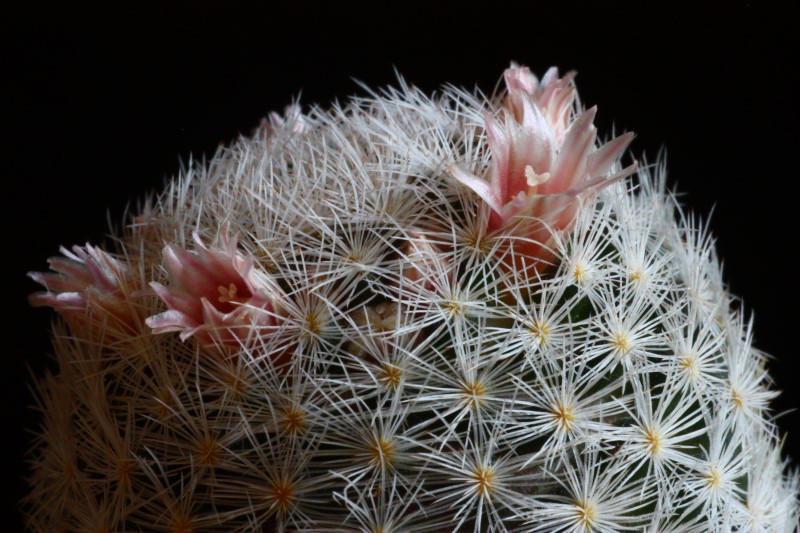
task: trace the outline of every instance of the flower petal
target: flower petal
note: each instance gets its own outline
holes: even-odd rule
[[[451,174],[460,182],[470,188],[484,200],[495,213],[502,214],[502,203],[488,182],[462,169],[456,165],[451,165],[448,169]]]
[[[145,319],[145,323],[148,327],[152,328],[154,333],[161,333],[177,331],[184,331],[188,329],[193,329],[198,325],[182,312],[171,309],[149,317]]]
[[[591,154],[588,165],[588,175],[592,178],[605,175],[618,158],[624,153],[634,136],[633,132],[628,132],[615,138],[599,147],[595,152]]]
[[[565,195],[576,196],[586,191],[594,189],[598,190],[598,191],[634,173],[638,167],[638,162],[633,163],[619,172],[611,176],[599,176],[579,184],[574,187],[569,189],[563,193]]]
[[[587,162],[596,138],[596,129],[593,124],[596,111],[596,107],[592,107],[581,114],[570,127],[566,134],[551,172],[552,178],[542,185],[538,192],[542,194],[553,194],[565,191],[584,180],[586,176]]]
[[[185,292],[169,288],[157,282],[151,282],[150,285],[156,295],[164,301],[169,308],[180,312],[189,317],[196,317],[192,322],[195,326],[200,323],[197,319],[202,313],[202,307],[197,297]]]
[[[525,168],[530,165],[537,174],[542,174],[549,171],[555,155],[556,139],[548,121],[539,108],[528,95],[522,95],[523,109],[523,120],[521,124],[507,122],[507,129],[512,140],[510,153],[511,153],[508,171],[509,179],[509,196],[527,190],[528,186],[525,174]]]

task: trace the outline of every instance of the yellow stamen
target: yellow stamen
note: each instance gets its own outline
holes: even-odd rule
[[[159,390],[155,397],[157,401],[155,408],[156,414],[162,418],[166,419],[173,414],[176,407],[176,403],[175,398],[170,388],[164,387]]]
[[[311,336],[316,337],[320,336],[323,330],[324,322],[324,318],[321,310],[314,309],[308,312],[305,317],[305,329]]]
[[[549,180],[551,176],[549,172],[545,172],[541,174],[537,174],[534,169],[530,165],[526,165],[524,172],[528,186],[531,187],[536,187]]]
[[[246,375],[240,372],[234,370],[225,374],[223,377],[225,384],[231,392],[236,398],[240,398],[246,395],[250,388],[250,385]]]
[[[464,240],[465,244],[470,248],[478,251],[484,254],[488,254],[491,249],[491,242],[484,232],[478,229],[471,229],[465,233]]]
[[[220,285],[218,289],[220,295],[218,299],[219,302],[222,303],[230,302],[235,300],[237,295],[238,289],[234,283],[230,283],[227,289],[224,286]]]

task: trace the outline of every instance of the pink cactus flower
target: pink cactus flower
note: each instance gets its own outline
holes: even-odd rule
[[[524,219],[536,221],[524,236],[527,240],[516,245],[514,251],[535,260],[547,260],[550,256],[546,246],[553,233],[569,229],[583,197],[633,173],[637,167],[636,163],[612,175],[609,171],[633,139],[633,133],[626,133],[598,147],[596,143],[596,127],[592,124],[597,110],[594,106],[573,118],[574,87],[572,83],[573,73],[559,79],[556,68],[551,68],[540,83],[527,68],[512,65],[504,74],[508,91],[502,123],[489,114],[486,118],[488,143],[492,156],[492,167],[485,179],[453,165],[449,168],[455,178],[478,194],[489,208],[488,229],[492,231],[508,230],[509,226]]]
[[[268,275],[255,269],[253,256],[246,257],[237,251],[237,238],[230,239],[223,234],[221,250],[206,247],[195,232],[195,252],[171,245],[164,248],[163,255],[170,282],[168,287],[156,282],[151,282],[152,289],[168,306],[168,310],[146,319],[146,323],[156,333],[178,331],[183,341],[195,335],[203,347],[224,354],[242,347],[253,347],[262,329],[275,325],[275,302],[276,287]]]
[[[296,103],[285,107],[283,115],[274,111],[270,111],[267,118],[262,119],[259,127],[252,134],[262,139],[271,137],[278,130],[288,125],[291,126],[291,132],[295,134],[303,134],[308,128],[307,118],[303,115],[301,106]]]
[[[138,332],[141,328],[139,309],[130,298],[138,288],[138,283],[127,266],[103,250],[88,244],[84,247],[74,246],[71,251],[61,247],[62,257],[53,257],[48,261],[53,272],[48,273],[34,272],[28,273],[31,278],[46,288],[46,292],[37,292],[29,296],[30,305],[37,307],[46,306],[52,307],[62,315],[72,327],[104,334],[112,339]]]

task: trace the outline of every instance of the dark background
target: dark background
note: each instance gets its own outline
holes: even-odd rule
[[[798,263],[791,255],[797,251],[800,204],[794,191],[798,178],[798,57],[790,51],[799,46],[793,17],[783,8],[724,2],[700,4],[686,10],[622,5],[608,2],[600,9],[576,1],[561,9],[539,2],[469,4],[449,1],[431,5],[364,2],[314,4],[297,1],[264,8],[219,2],[194,2],[109,8],[90,5],[12,7],[3,13],[2,81],[2,165],[4,238],[2,258],[6,292],[3,330],[12,341],[3,350],[5,370],[0,377],[4,469],[3,486],[12,492],[4,498],[5,531],[21,529],[13,507],[24,492],[24,454],[36,417],[29,412],[31,373],[40,374],[48,364],[50,311],[28,308],[25,295],[38,288],[24,273],[47,268],[46,258],[57,254],[59,245],[102,243],[111,221],[119,226],[125,206],[160,188],[190,155],[199,158],[251,129],[271,110],[280,110],[299,94],[303,104],[326,103],[362,92],[353,79],[377,88],[395,82],[395,69],[427,93],[446,83],[491,91],[511,59],[527,65],[540,76],[549,65],[578,70],[577,85],[584,104],[600,106],[596,123],[601,135],[627,130],[638,132],[631,151],[652,161],[662,146],[667,146],[669,176],[689,210],[707,215],[715,208],[710,221],[729,286],[755,317],[756,346],[776,357],[769,366],[782,395],[773,403],[776,414],[800,405],[797,374]],[[800,459],[800,415],[792,412],[778,418],[788,454]]]

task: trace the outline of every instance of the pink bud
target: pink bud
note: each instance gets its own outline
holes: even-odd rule
[[[268,138],[275,134],[277,130],[288,125],[291,127],[291,131],[296,134],[302,134],[308,127],[307,120],[302,113],[301,105],[293,104],[286,107],[282,115],[274,111],[269,112],[267,118],[262,119],[260,126],[254,133],[254,136],[258,136],[262,138]]]
[[[132,274],[128,266],[101,249],[88,244],[84,247],[74,246],[71,252],[61,247],[62,257],[53,257],[48,261],[53,272],[47,273],[33,272],[28,275],[47,290],[31,294],[28,300],[32,306],[51,306],[64,317],[71,327],[117,339],[136,333],[141,329],[141,320],[138,306],[133,302],[132,297],[139,287],[138,281]]]
[[[450,262],[438,245],[435,245],[424,233],[414,231],[401,249],[401,274],[405,286],[429,291],[441,283],[438,279],[450,272]]]

